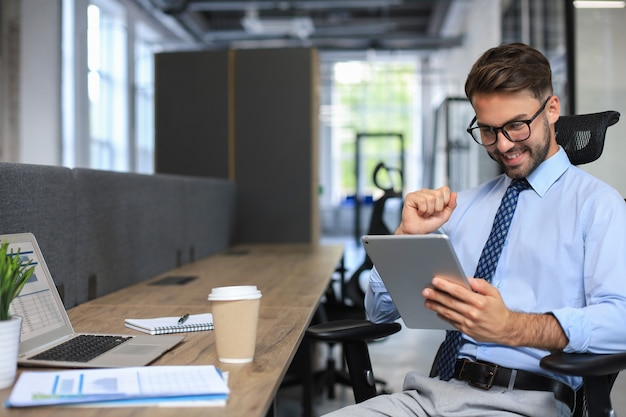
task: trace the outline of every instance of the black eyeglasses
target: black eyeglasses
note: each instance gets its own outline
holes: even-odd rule
[[[486,126],[472,126],[477,120],[476,115],[472,120],[466,130],[479,145],[486,146],[494,145],[497,141],[497,137],[498,131],[501,131],[506,138],[512,142],[519,142],[527,140],[531,134],[531,130],[530,125],[541,113],[545,108],[548,102],[552,96],[547,98],[539,109],[530,119],[513,121],[507,123],[500,127]]]

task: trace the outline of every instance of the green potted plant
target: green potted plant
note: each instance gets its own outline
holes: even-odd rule
[[[0,246],[0,389],[5,388],[12,385],[16,374],[22,319],[18,315],[10,316],[9,305],[18,295],[35,270],[31,260],[25,263],[21,259],[19,249],[16,254],[9,250],[9,242],[3,242]]]

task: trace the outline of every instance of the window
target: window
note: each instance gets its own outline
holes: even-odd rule
[[[323,180],[325,193],[322,198],[327,204],[335,205],[357,194],[375,197],[379,194],[371,178],[375,166],[380,162],[394,168],[400,168],[401,149],[398,134],[404,138],[405,160],[410,160],[412,166],[419,158],[419,136],[416,132],[416,119],[420,118],[417,108],[418,98],[418,61],[409,57],[402,59],[371,61],[345,61],[325,62],[322,69],[323,87],[322,104],[322,140],[327,149],[323,156],[330,158],[330,167],[326,167],[333,175],[327,182]],[[361,144],[361,184],[356,184],[355,152],[358,134],[365,134]],[[414,187],[416,183],[412,178],[411,182]]]
[[[98,169],[147,173],[154,173],[154,93],[153,54],[166,40],[176,38],[132,3],[116,0],[63,0],[63,165],[71,167],[78,166]],[[78,34],[83,33],[83,27],[87,34],[86,38]]]
[[[135,48],[135,56],[134,101],[134,131],[135,135],[134,160],[135,171],[142,173],[154,173],[154,93],[153,48],[150,40],[156,36],[155,32],[145,25],[138,25],[136,33]]]
[[[321,190],[320,200],[322,220],[322,234],[326,236],[355,234],[366,231],[371,209],[370,202],[380,197],[383,191],[374,184],[373,175],[376,166],[381,162],[392,169],[388,178],[383,170],[378,178],[383,187],[415,189],[421,180],[421,121],[420,62],[414,54],[388,55],[383,56],[359,58],[326,55],[322,55],[321,80],[320,174]],[[399,218],[401,205],[399,200],[389,202],[386,207],[390,228]],[[357,142],[359,153],[359,167],[357,172],[356,162]],[[355,222],[361,223],[360,230],[355,229]],[[403,168],[403,179],[397,174]]]
[[[112,7],[103,7],[93,4],[88,6],[87,54],[88,70],[89,123],[89,168],[124,171],[129,170],[129,156],[128,123],[127,68],[126,52],[127,48],[125,18],[123,11]]]

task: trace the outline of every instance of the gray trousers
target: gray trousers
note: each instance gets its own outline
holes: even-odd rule
[[[560,417],[571,416],[571,411],[563,403],[556,401],[552,392],[515,390],[497,387],[486,390],[469,386],[466,382],[454,380],[448,382],[426,377],[413,372],[406,375],[402,392],[386,395],[380,395],[362,403],[346,407],[326,415],[334,417],[352,416],[357,417],[381,416],[406,417],[480,417],[499,416]]]

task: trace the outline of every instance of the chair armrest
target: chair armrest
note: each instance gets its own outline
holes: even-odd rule
[[[400,323],[386,323],[376,324],[366,320],[335,320],[311,326],[307,329],[307,335],[316,340],[343,342],[350,341],[366,341],[373,340],[388,336],[397,332],[401,329]]]
[[[578,376],[601,376],[615,374],[626,369],[626,353],[608,354],[593,354],[589,353],[577,354],[558,352],[549,355],[541,359],[540,364],[542,368],[552,371],[564,374]]]

